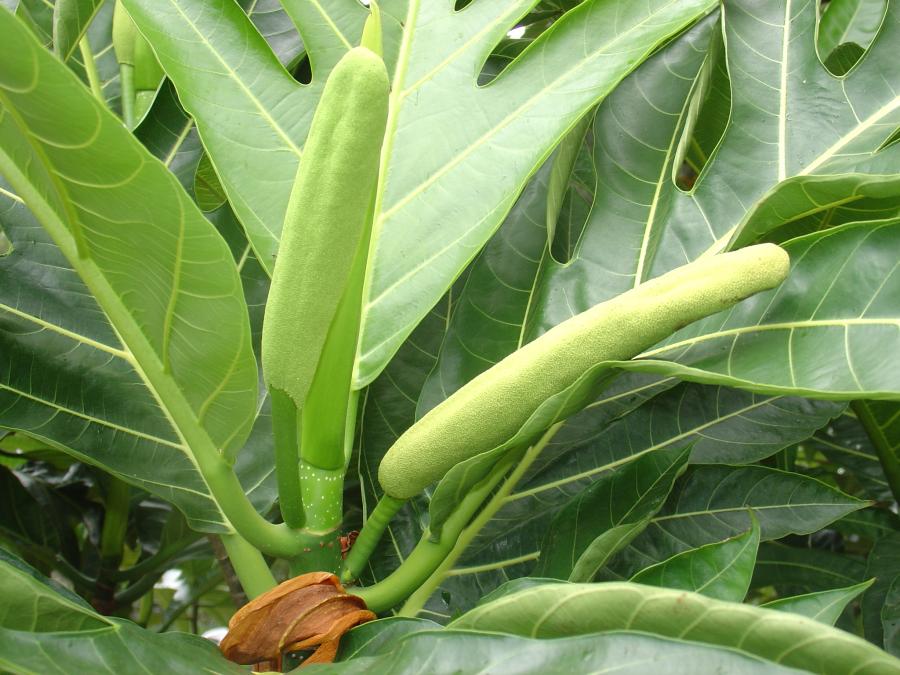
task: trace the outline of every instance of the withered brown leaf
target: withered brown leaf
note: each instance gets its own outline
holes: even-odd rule
[[[279,666],[284,652],[317,648],[303,664],[331,662],[335,657],[341,636],[351,628],[376,617],[359,597],[347,594],[335,575],[324,572],[314,572],[292,578],[256,598],[236,612],[229,622],[229,631],[219,647],[225,657],[239,664],[253,664],[268,662]]]

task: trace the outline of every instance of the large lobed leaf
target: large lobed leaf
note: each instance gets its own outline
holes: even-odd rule
[[[655,1],[643,6],[590,0],[571,11],[489,85],[479,88],[476,77],[488,52],[532,5],[532,0],[476,2],[457,12],[450,1],[409,3],[405,18],[389,14],[388,26],[403,25],[392,88],[390,121],[384,147],[382,179],[376,208],[374,244],[357,383],[361,387],[373,379],[503,219],[530,174],[577,119],[666,38],[691,24],[715,5],[709,0]],[[307,45],[313,83],[304,89],[284,71],[242,13],[228,2],[126,0],[127,7],[152,43],[198,125],[222,182],[264,267],[271,270],[286,203],[309,122],[325,76],[341,52],[356,43],[365,14],[353,0],[286,4]],[[486,183],[480,177],[499,162],[506,169]]]

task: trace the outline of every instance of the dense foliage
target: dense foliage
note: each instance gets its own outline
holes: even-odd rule
[[[308,668],[349,672],[528,672],[590,671],[900,673],[900,135],[900,4],[895,0],[618,0],[382,0],[376,14],[356,0],[0,0],[0,669],[17,673],[90,672],[246,672],[197,635],[226,625],[236,609],[284,579],[319,570],[341,576],[358,614],[363,601],[382,616],[343,635],[335,664]],[[659,276],[714,269],[717,255],[774,243],[790,256],[790,272],[672,325],[632,352],[600,357],[548,393],[538,367],[533,388],[470,398],[466,428],[435,427],[427,415],[468,384],[496,380],[495,364],[600,302],[621,308],[614,345],[636,344],[630,324]],[[365,163],[344,164],[373,184],[329,186],[295,179],[316,109],[331,71],[360,40],[382,56],[391,80],[384,140]],[[295,247],[313,287],[293,309],[315,351],[279,354],[311,380],[300,427],[271,389],[273,365],[260,366],[264,314],[285,218],[345,209],[366,219],[363,230],[328,248],[328,230],[311,248]],[[382,459],[400,437],[407,461],[430,461],[420,485],[401,473],[386,496],[378,475]],[[333,381],[315,370],[332,355],[348,375]],[[319,135],[317,158],[339,144]],[[323,446],[325,418],[339,437]],[[344,597],[335,577],[327,592]]]

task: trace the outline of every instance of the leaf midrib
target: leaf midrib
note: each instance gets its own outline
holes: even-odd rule
[[[520,499],[535,495],[550,489],[555,489],[573,482],[587,478],[599,473],[609,470],[677,442],[682,441],[724,421],[734,417],[738,417],[748,412],[770,404],[780,397],[765,398],[714,419],[668,438],[663,442],[654,444],[644,449],[639,452],[590,470],[568,476],[562,479],[543,484],[531,489],[513,493],[508,496],[505,501],[510,503]]]
[[[220,64],[225,70],[228,77],[235,82],[259,113],[261,118],[265,120],[273,131],[282,139],[290,150],[299,158],[301,151],[284,129],[272,116],[270,112],[247,86],[221,55],[197,28],[197,27],[173,0],[168,0],[168,4],[181,16],[185,25],[189,26],[192,31],[198,38],[200,42],[206,46],[209,52]]]
[[[840,327],[845,328],[858,325],[893,325],[900,328],[900,319],[882,318],[865,319],[860,317],[850,319],[808,320],[803,321],[761,324],[711,332],[693,338],[689,338],[658,348],[644,352],[635,359],[647,359],[685,346],[689,346],[706,341],[723,337],[735,336],[757,332],[776,330],[790,330],[825,327]]]

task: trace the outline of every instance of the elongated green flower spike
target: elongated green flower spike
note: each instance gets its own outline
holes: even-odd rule
[[[341,299],[363,231],[369,224],[369,209],[377,178],[381,146],[386,121],[389,84],[384,62],[369,50],[361,47],[349,50],[330,74],[312,123],[289,202],[265,314],[262,338],[262,366],[268,386],[285,392],[299,409],[303,407],[328,331]]]
[[[686,325],[727,308],[756,293],[778,286],[787,276],[790,261],[785,251],[772,244],[763,244],[699,260],[672,271],[567,320],[491,367],[446,399],[405,432],[387,452],[379,468],[379,480],[386,494],[398,500],[411,497],[441,478],[454,464],[501,445],[515,434],[542,402],[575,382],[588,369],[604,361],[629,360]]]
[[[324,470],[327,478],[343,468],[345,427],[359,321],[360,297],[367,257],[373,205],[388,107],[389,81],[382,59],[366,47],[349,50],[329,74],[302,154],[286,214],[263,324],[262,361],[264,377],[272,398],[277,471],[282,514],[290,527],[302,527],[305,518],[301,506],[298,452],[308,475],[302,500],[324,501],[323,495],[314,491],[318,485],[340,488],[340,482],[326,481],[317,473]],[[297,432],[302,414],[302,433]]]

